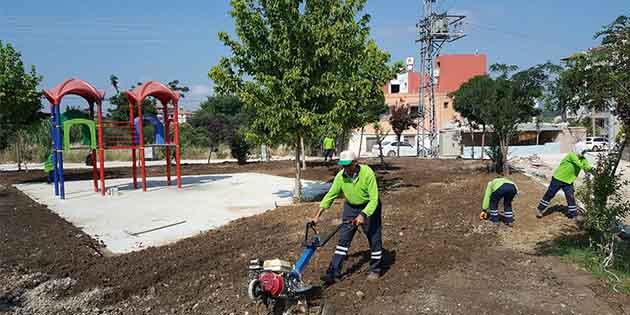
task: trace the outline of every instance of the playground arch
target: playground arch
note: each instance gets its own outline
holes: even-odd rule
[[[171,184],[170,148],[174,147],[176,155],[177,188],[181,188],[180,158],[178,118],[178,105],[179,95],[163,84],[155,81],[146,82],[137,87],[132,91],[125,92],[129,103],[129,120],[125,121],[104,120],[102,109],[102,103],[105,93],[96,89],[87,82],[79,79],[74,78],[65,81],[56,87],[44,91],[44,95],[51,104],[52,126],[52,154],[54,186],[55,195],[65,200],[65,195],[63,167],[63,150],[74,149],[69,146],[69,131],[74,126],[79,125],[89,130],[89,146],[93,173],[94,191],[98,193],[100,180],[100,191],[103,196],[106,192],[104,166],[104,150],[131,150],[133,177],[133,187],[137,189],[137,162],[136,155],[139,150],[141,168],[143,192],[147,189],[144,154],[144,145],[142,126],[144,120],[154,125],[154,137],[154,143],[145,146],[159,146],[166,147],[167,159],[166,165],[167,183]],[[63,116],[60,109],[62,100],[67,95],[78,95],[87,101],[89,106],[88,118],[78,118],[67,120],[62,123]],[[164,128],[157,117],[150,115],[143,117],[141,105],[146,97],[154,97],[161,102],[164,115]],[[169,116],[168,104],[174,107],[172,120]],[[172,122],[174,130],[173,140],[169,129]],[[137,109],[137,118],[134,114],[134,108]],[[98,149],[98,159],[95,157]],[[84,145],[79,149],[86,149]],[[100,165],[97,169],[97,160]]]
[[[60,106],[63,98],[67,95],[76,95],[86,100],[89,106],[89,117],[93,122],[94,116],[94,105],[96,104],[100,114],[102,106],[102,101],[105,95],[104,91],[99,91],[87,82],[76,78],[72,78],[51,89],[42,91],[44,95],[51,104],[52,128],[51,127],[52,139],[52,154],[54,187],[55,195],[60,196],[61,199],[65,199],[64,177],[63,166],[63,150],[62,127]],[[98,191],[98,186],[96,160],[96,148],[92,146],[91,150],[94,188],[95,192]],[[101,168],[101,178],[104,177],[102,166]],[[68,131],[65,135],[69,135]]]
[[[146,178],[144,153],[145,145],[143,135],[143,123],[142,104],[147,97],[153,97],[159,101],[162,106],[164,121],[164,130],[165,140],[163,144],[153,144],[166,147],[166,158],[167,156],[166,166],[167,184],[170,185],[171,181],[171,164],[170,166],[171,147],[175,148],[176,174],[177,187],[181,189],[180,154],[179,132],[178,121],[178,108],[179,94],[173,91],[168,87],[161,83],[156,81],[148,81],[136,87],[134,90],[125,92],[130,105],[130,114],[133,118],[133,108],[137,108],[138,114],[137,127],[135,127],[137,134],[138,146],[140,153],[142,184],[143,191],[146,191]],[[174,132],[174,141],[171,143],[170,134],[170,125],[172,121]],[[168,106],[170,103],[173,108],[173,118],[169,120],[169,113]],[[136,167],[134,157],[132,166],[134,174]]]

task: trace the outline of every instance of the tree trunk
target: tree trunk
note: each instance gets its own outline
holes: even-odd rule
[[[400,144],[401,134],[397,134],[397,157],[400,157]]]
[[[562,110],[561,113],[561,120],[562,122],[566,122],[567,120],[567,112],[566,108]]]
[[[361,127],[360,135],[360,139],[359,148],[357,156],[360,158],[361,154],[362,144],[364,132],[364,127]]]
[[[474,130],[472,126],[470,127],[471,145],[471,158],[474,159],[475,159],[474,148],[475,147],[474,142]]]
[[[300,147],[302,163],[302,168],[303,170],[306,169],[306,157],[304,143],[304,137],[302,136],[300,136]]]
[[[613,175],[615,174],[619,164],[623,155],[623,152],[628,143],[629,139],[627,133],[623,138],[623,140],[619,146],[619,150],[618,155],[615,162],[615,165],[612,171],[611,176],[615,176]]]
[[[385,164],[383,155],[382,146],[382,139],[378,142],[379,148],[379,156],[381,164],[381,166],[384,170],[385,167]]]
[[[18,168],[18,172],[22,170],[21,164],[21,136],[18,134],[16,138],[16,143],[15,147],[16,151],[16,159]]]
[[[510,176],[510,169],[508,163],[508,151],[509,147],[508,146],[508,141],[510,140],[503,139],[499,142],[502,144],[500,144],[502,156],[501,155],[502,161],[503,171],[506,176]]]
[[[485,140],[486,130],[486,126],[485,123],[482,127],[482,133],[481,150],[481,160],[485,159],[484,158],[485,148]]]
[[[209,150],[208,155],[207,164],[210,164],[211,160],[212,148],[212,146],[209,146],[208,149]]]
[[[294,202],[302,202],[302,190],[301,179],[302,171],[300,163],[300,142],[301,136],[297,136],[295,143],[295,166],[296,174],[294,187],[293,198]]]
[[[463,133],[460,128],[459,132],[459,136],[460,150],[460,156],[463,158],[465,158],[464,145]]]
[[[592,133],[592,136],[596,136],[596,126],[594,114],[591,114]]]
[[[542,132],[538,131],[537,131],[536,144],[537,145],[539,145],[539,142],[540,134]]]

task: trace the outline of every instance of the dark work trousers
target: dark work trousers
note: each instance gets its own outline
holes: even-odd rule
[[[47,172],[47,183],[50,184],[54,182],[54,180],[53,171],[49,171],[51,172]]]
[[[505,183],[492,193],[490,197],[490,204],[489,217],[490,221],[495,222],[499,222],[498,206],[501,199],[503,199],[504,205],[504,223],[513,223],[513,217],[512,202],[517,193],[515,185],[509,183]]]
[[[573,218],[577,216],[577,206],[574,194],[574,188],[573,184],[568,184],[556,179],[557,178],[552,178],[551,182],[546,192],[540,202],[538,206],[538,211],[542,212],[549,206],[550,202],[561,188],[565,195],[566,201],[567,199],[568,209],[567,215],[569,218]]]
[[[324,151],[324,156],[326,162],[328,159],[332,160],[334,151],[333,149],[327,149],[325,150]]]
[[[379,200],[377,207],[372,215],[365,218],[364,224],[360,226],[365,234],[367,238],[370,248],[370,271],[380,274],[381,270],[382,250],[382,232],[381,209],[381,204]],[[341,228],[338,242],[331,262],[328,269],[327,273],[334,277],[340,277],[341,273],[342,265],[347,255],[350,246],[356,231],[360,227],[350,224],[344,224]],[[342,218],[343,221],[352,221],[358,216],[365,207],[365,205],[356,206],[351,205],[346,202],[344,206]]]

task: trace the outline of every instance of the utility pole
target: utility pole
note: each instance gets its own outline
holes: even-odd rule
[[[438,150],[438,128],[436,125],[436,116],[435,93],[436,78],[434,70],[435,64],[435,58],[439,55],[439,51],[445,43],[449,43],[464,37],[465,35],[461,28],[464,15],[450,15],[446,12],[438,13],[434,11],[434,5],[439,0],[422,0],[423,4],[423,18],[416,24],[418,35],[415,43],[420,43],[420,84],[418,114],[417,141],[417,156],[423,156],[430,155],[437,158]],[[427,140],[429,140],[429,148],[426,147]],[[429,152],[427,155],[427,148]]]

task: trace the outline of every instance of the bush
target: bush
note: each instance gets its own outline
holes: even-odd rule
[[[238,164],[244,164],[247,162],[247,158],[249,154],[249,151],[251,147],[251,144],[247,142],[244,136],[239,133],[237,133],[231,137],[230,142],[230,146],[231,154],[233,158],[237,159]]]
[[[621,172],[615,172],[617,161],[617,154],[600,154],[598,161],[592,171],[592,175],[587,175],[583,184],[579,188],[577,192],[577,197],[583,203],[584,213],[584,219],[583,226],[589,237],[591,245],[597,248],[600,254],[604,258],[603,263],[603,269],[612,264],[615,256],[615,245],[618,242],[616,236],[619,232],[620,220],[630,213],[630,204],[624,200],[623,191],[623,187],[627,185],[627,181],[621,179]]]

